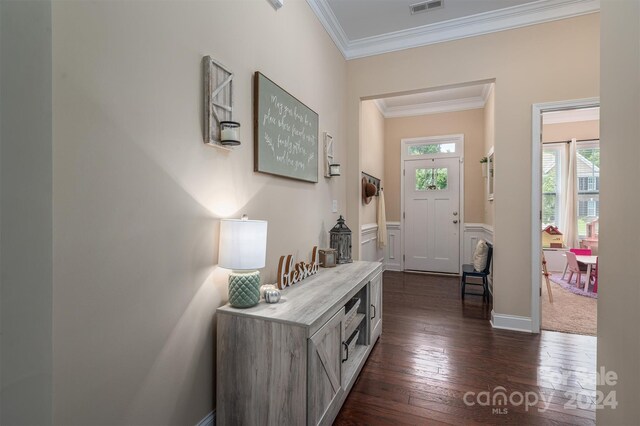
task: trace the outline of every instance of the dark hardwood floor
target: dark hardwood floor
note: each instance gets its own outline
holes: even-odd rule
[[[334,425],[521,424],[567,424],[590,425],[595,423],[596,337],[573,335],[544,331],[538,335],[492,329],[489,322],[491,307],[478,296],[468,296],[461,302],[457,278],[385,271],[383,301],[383,333],[335,421]],[[573,394],[579,394],[578,404],[583,408],[567,408],[564,404],[571,403]],[[500,406],[500,390],[511,401]],[[538,404],[528,407],[520,401],[521,397]]]

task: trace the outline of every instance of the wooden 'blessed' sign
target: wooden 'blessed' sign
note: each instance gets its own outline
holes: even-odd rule
[[[279,289],[283,289],[300,281],[309,276],[316,274],[319,268],[318,257],[318,250],[317,246],[314,246],[312,252],[312,259],[310,263],[300,262],[294,264],[292,255],[281,256],[279,262],[277,275],[278,279],[277,285]]]
[[[318,179],[318,114],[259,72],[255,72],[254,82],[254,171],[317,183]]]

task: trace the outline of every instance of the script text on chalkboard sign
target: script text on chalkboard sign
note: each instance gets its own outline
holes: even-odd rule
[[[261,172],[311,182],[318,183],[318,114],[259,72],[255,72],[254,83],[254,171]]]

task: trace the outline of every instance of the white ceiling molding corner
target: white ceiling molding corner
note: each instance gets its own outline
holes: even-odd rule
[[[324,0],[307,0],[307,2],[329,35],[345,58],[345,59],[349,59],[346,54],[348,50],[349,40],[328,3]]]
[[[494,85],[494,83],[488,83],[490,84],[486,84],[483,89],[482,96],[483,101],[486,103],[493,89]]]
[[[384,99],[375,99],[373,100],[380,113],[386,118],[387,118],[386,113],[387,108]]]
[[[600,0],[541,0],[534,2],[422,26],[355,40],[349,40],[326,0],[306,0],[339,49],[347,60],[465,38],[583,15],[600,11]]]

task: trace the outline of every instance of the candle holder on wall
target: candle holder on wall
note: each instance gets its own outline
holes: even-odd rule
[[[204,119],[205,127],[204,141],[207,145],[224,148],[240,145],[239,131],[240,123],[233,121],[233,74],[225,67],[210,56],[203,57],[204,77],[204,111],[205,115]]]
[[[333,145],[333,137],[325,131],[324,136],[324,142],[325,164],[325,177],[329,178],[337,176],[340,176],[340,164],[335,162]]]
[[[239,131],[240,123],[233,121],[219,121],[220,129],[220,133],[221,137],[220,139],[220,143],[225,146],[235,146],[240,145]]]

